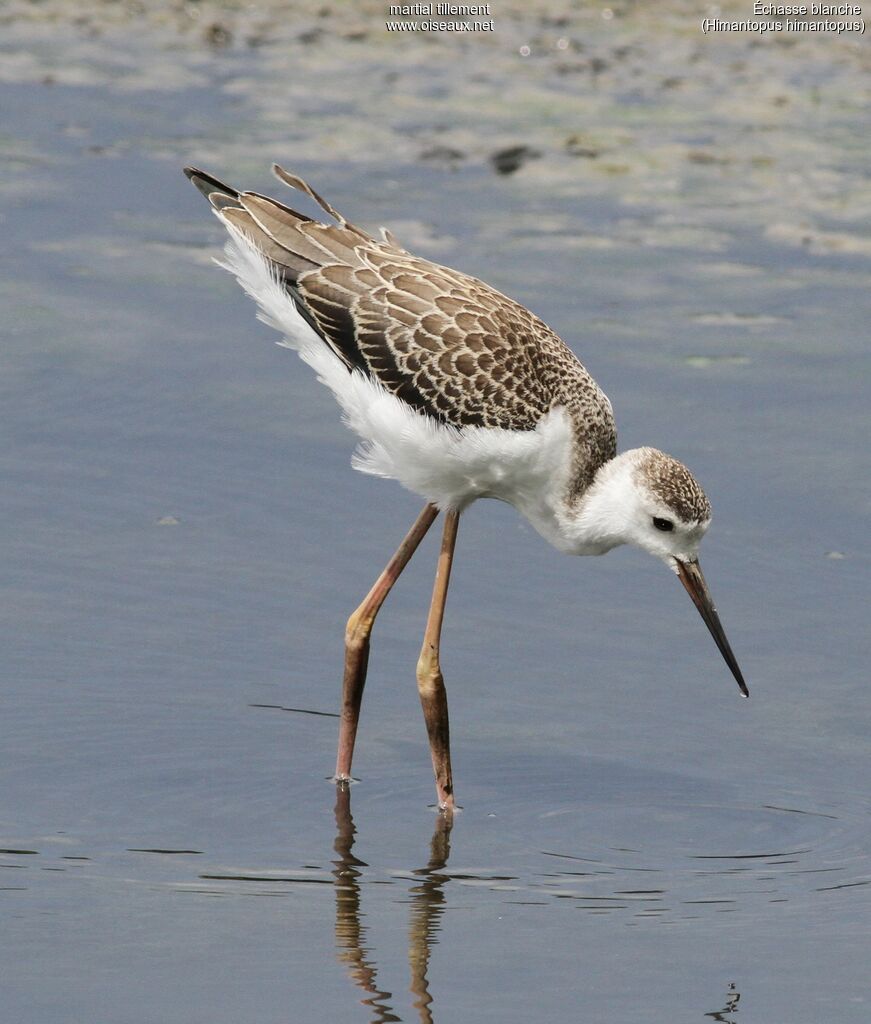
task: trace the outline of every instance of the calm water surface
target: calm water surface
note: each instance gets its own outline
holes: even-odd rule
[[[592,124],[613,174],[549,145],[537,105],[518,106],[513,137],[481,85],[479,149],[470,138],[476,111],[458,103],[433,63],[406,97],[431,95],[434,122],[451,111],[464,159],[421,159],[420,106],[386,115],[381,77],[351,68],[343,106],[327,53],[301,51],[314,79],[293,76],[283,49],[175,52],[170,43],[94,40],[56,26],[7,38],[2,55],[3,336],[2,563],[3,714],[0,747],[0,902],[5,1014],[10,1020],[52,1022],[512,1021],[866,1023],[871,1013],[871,825],[867,624],[869,191],[861,154],[868,124],[844,79],[770,49],[757,53],[760,82],[734,75],[748,98],[787,83],[819,111],[815,121],[781,103],[773,128],[749,105],[750,142],[715,96],[728,55],[708,55],[685,101],[632,92],[627,82],[655,83],[653,70],[572,84],[580,116],[553,99],[553,132]],[[301,171],[343,211],[368,227],[387,222],[412,249],[479,275],[531,305],[576,349],[613,400],[625,447],[649,442],[684,457],[705,484],[717,512],[702,564],[754,696],[743,702],[684,592],[661,566],[630,550],[578,561],[553,553],[509,508],[482,501],[463,517],[443,645],[462,810],[451,831],[432,810],[432,775],[413,677],[438,542],[429,537],[377,623],[355,768],[362,782],[339,795],[331,784],[344,621],[418,511],[415,497],[347,469],[351,442],[328,395],[262,325],[231,279],[209,264],[221,234],[178,168],[190,160],[264,190],[273,156]],[[531,138],[543,155],[509,178],[493,174],[487,151]],[[265,90],[263,69],[285,66],[288,95]],[[528,96],[550,89],[547,69],[529,73]],[[460,50],[458,74],[476,82],[471,51]],[[523,90],[498,61],[490,75]]]

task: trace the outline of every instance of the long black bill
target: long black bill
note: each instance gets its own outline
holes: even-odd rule
[[[735,657],[729,644],[699,565],[698,561],[683,562],[676,558],[680,580],[692,599],[707,626],[736,681],[743,696],[749,697],[749,691]]]

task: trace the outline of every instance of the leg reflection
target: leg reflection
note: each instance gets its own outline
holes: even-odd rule
[[[711,1018],[715,1021],[721,1024],[736,1024],[734,1016],[738,1011],[738,1006],[741,996],[734,983],[730,983],[728,997],[725,1005],[722,1010],[706,1013],[705,1016]]]
[[[338,859],[333,861],[336,899],[335,939],[339,962],[346,966],[350,977],[366,995],[361,1002],[372,1009],[372,1024],[388,1024],[401,1021],[387,1002],[392,997],[390,992],[379,989],[377,982],[377,970],[365,945],[366,933],[361,921],[361,869],[367,865],[353,855],[354,836],[356,831],[350,809],[350,788],[346,785],[338,785],[335,812],[337,831],[334,847]]]
[[[368,865],[353,854],[355,827],[351,813],[349,787],[339,785],[335,810],[337,831],[334,846],[338,858],[333,861],[336,899],[335,938],[338,958],[355,984],[366,994],[361,1002],[372,1010],[371,1024],[384,1024],[401,1021],[388,1001],[393,998],[391,993],[379,988],[376,967],[362,922],[363,916],[361,909],[362,871]],[[410,890],[409,960],[411,971],[410,991],[415,998],[414,1005],[422,1022],[432,1024],[432,997],[429,990],[428,967],[446,905],[444,887],[449,877],[444,871],[448,860],[453,815],[437,814],[427,866],[412,872],[420,880]]]
[[[441,927],[441,919],[446,908],[446,898],[443,890],[449,875],[441,873],[446,866],[450,851],[450,840],[453,814],[437,814],[436,827],[431,840],[430,857],[427,867],[416,870],[414,874],[422,878],[421,884],[410,889],[412,906],[409,936],[409,960],[411,971],[411,982],[410,989],[415,998],[414,1005],[418,1012],[421,1023],[432,1024],[433,1019],[431,1010],[432,998],[429,990],[428,969],[433,945],[438,944],[437,934]]]

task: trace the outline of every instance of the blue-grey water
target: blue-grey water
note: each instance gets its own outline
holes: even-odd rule
[[[871,691],[868,684],[868,353],[871,193],[867,173],[867,45],[853,40],[701,40],[690,5],[666,4],[659,22],[630,7],[536,16],[505,6],[493,42],[384,41],[378,3],[295,11],[290,29],[270,7],[94,9],[76,15],[59,2],[8,15],[0,52],[0,289],[2,293],[2,724],[0,728],[0,940],[4,1019],[29,1022],[543,1021],[864,1024],[871,1013]],[[412,250],[476,274],[530,305],[570,343],[612,398],[625,447],[649,442],[682,457],[703,481],[716,511],[701,561],[753,696],[744,702],[678,582],[660,564],[627,549],[584,561],[555,554],[509,507],[483,501],[463,515],[443,642],[460,813],[451,831],[438,816],[413,674],[438,550],[434,529],[377,621],[351,793],[332,787],[344,622],[419,510],[416,497],[348,469],[352,443],[328,394],[262,324],[229,275],[212,266],[222,232],[179,168],[191,161],[244,185],[281,194],[266,172],[273,158],[289,165],[362,225],[388,224]],[[522,143],[539,152],[513,175],[495,174],[490,155]]]

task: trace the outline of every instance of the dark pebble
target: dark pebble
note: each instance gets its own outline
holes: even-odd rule
[[[515,172],[526,163],[531,160],[540,158],[542,154],[537,150],[525,145],[517,145],[500,150],[490,155],[490,162],[496,172],[502,175],[508,175]]]

